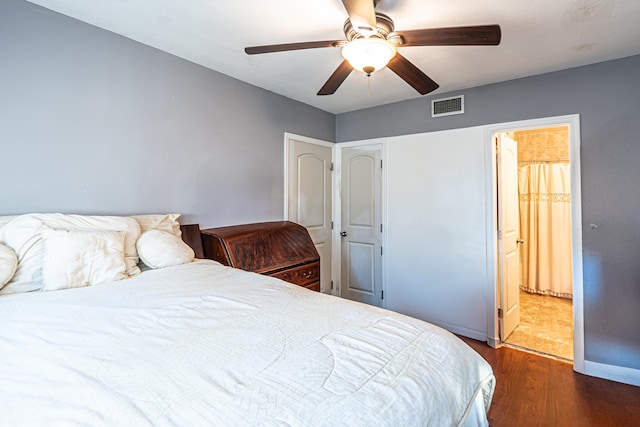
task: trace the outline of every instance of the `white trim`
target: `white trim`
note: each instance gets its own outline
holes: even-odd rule
[[[387,290],[388,278],[388,255],[389,251],[388,238],[389,225],[387,220],[388,216],[388,195],[387,191],[388,183],[388,169],[387,150],[388,138],[380,138],[381,153],[380,157],[382,162],[381,191],[381,222],[383,229],[381,243],[383,250],[387,247],[387,255],[383,254],[381,262],[382,278],[382,283],[381,285],[383,292]],[[387,298],[382,300],[382,308],[387,308],[388,292],[387,293]]]
[[[452,333],[480,341],[486,341],[486,335],[485,331],[481,331],[445,322],[428,322],[440,327]]]
[[[387,140],[387,138],[375,138],[371,139],[363,140],[344,142],[336,144],[339,148],[345,148],[360,147],[373,145],[380,144],[384,144]]]
[[[574,334],[574,371],[585,373],[584,346],[583,276],[582,262],[581,174],[580,169],[580,117],[576,114],[488,125],[484,127],[485,131],[485,165],[488,172],[485,181],[487,197],[486,201],[487,223],[487,305],[488,309],[487,342],[496,344],[500,342],[499,335],[499,322],[497,316],[498,303],[497,298],[497,255],[496,251],[497,233],[497,219],[496,214],[497,198],[496,189],[495,144],[493,144],[493,135],[499,132],[565,125],[569,125],[572,204],[571,202],[572,239],[573,299]]]
[[[341,238],[340,234],[341,228],[341,180],[342,150],[340,145],[336,144],[334,168],[334,192],[332,201],[334,209],[334,225],[332,246],[334,255],[332,267],[335,267],[334,280],[334,291],[333,295],[341,297],[341,291],[342,287],[341,280]]]
[[[499,294],[496,290],[496,286],[498,282],[497,230],[498,226],[497,211],[497,186],[496,147],[494,143],[494,131],[488,127],[485,127],[484,147],[485,155],[484,163],[485,177],[485,194],[487,198],[485,202],[486,212],[486,259],[487,263],[486,270],[486,278],[485,283],[487,284],[486,295],[487,296],[486,305],[488,310],[487,317],[487,343],[492,347],[496,348],[500,346],[499,330],[499,320],[497,316]]]
[[[487,344],[491,347],[495,349],[501,347],[502,345],[500,341],[493,338],[491,338],[487,337]],[[479,341],[483,341],[483,339],[479,339]]]
[[[332,157],[332,161],[334,168],[331,181],[332,181],[331,195],[332,199],[332,219],[335,225],[338,211],[337,212],[336,200],[339,194],[339,188],[337,185],[336,170],[337,160],[336,156],[339,151],[335,143],[303,136],[287,132],[285,132],[284,137],[284,207],[283,205],[284,212],[283,216],[284,220],[289,220],[288,210],[289,202],[288,196],[289,164],[289,157],[291,150],[292,140],[321,146],[331,148]],[[338,283],[340,268],[339,250],[336,246],[337,226],[333,227],[332,234],[331,276],[335,288],[331,290],[331,295],[337,295]]]
[[[640,370],[631,368],[605,364],[589,361],[584,361],[584,371],[583,373],[587,375],[619,382],[636,386],[640,386]]]

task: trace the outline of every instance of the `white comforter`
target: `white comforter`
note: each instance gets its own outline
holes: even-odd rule
[[[461,340],[438,327],[388,311],[316,293],[278,280],[208,263],[199,262],[152,271],[122,282],[86,288],[0,296],[0,426],[110,425],[115,426],[318,426],[322,425],[389,426],[483,424],[486,420],[477,403],[488,408],[495,383],[490,366]]]

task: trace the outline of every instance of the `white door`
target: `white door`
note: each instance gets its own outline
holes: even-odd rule
[[[382,252],[381,237],[382,229],[381,206],[381,145],[347,148],[342,149],[341,174],[341,279],[340,289],[342,297],[382,307]]]
[[[331,294],[331,269],[332,251],[331,230],[332,198],[332,147],[303,142],[293,139],[289,139],[288,172],[287,194],[288,200],[288,219],[306,227],[320,255],[320,264],[321,292]]]
[[[518,250],[519,234],[519,213],[517,159],[517,142],[501,132],[496,139],[498,186],[498,236],[500,291],[500,337],[502,341],[506,340],[518,325],[520,321],[519,290],[519,254]]]

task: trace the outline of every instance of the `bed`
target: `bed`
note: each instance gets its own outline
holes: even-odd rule
[[[157,239],[148,246],[134,245],[140,253],[127,253],[126,233],[110,230],[126,248],[119,248],[120,273],[127,277],[96,283],[75,280],[83,286],[51,289],[51,283],[60,284],[59,264],[66,259],[56,242],[61,236],[40,215],[30,231],[44,248],[40,268],[44,281],[37,290],[7,292],[6,287],[16,284],[9,279],[0,290],[0,426],[58,425],[179,426],[484,426],[496,381],[488,364],[461,340],[439,327],[389,311],[322,294],[272,278],[227,267],[210,260],[194,259],[194,251],[182,258]],[[4,227],[0,220],[0,242],[13,249],[19,262],[30,263],[27,247],[15,243],[16,234],[11,232],[13,217]],[[165,230],[142,225],[136,238],[139,244],[151,230],[167,239],[180,232],[174,214]],[[76,234],[65,231],[64,236],[85,238],[84,222]],[[80,257],[93,264],[99,257],[87,255],[88,249]],[[127,255],[141,258],[145,262],[127,263]],[[19,265],[14,274],[24,278]],[[35,247],[33,235],[28,243]]]

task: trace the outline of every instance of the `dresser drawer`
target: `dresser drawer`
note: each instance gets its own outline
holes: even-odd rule
[[[311,285],[315,282],[319,282],[320,270],[319,262],[315,262],[304,265],[269,274],[269,276],[278,278],[285,281],[298,285],[303,286]]]

